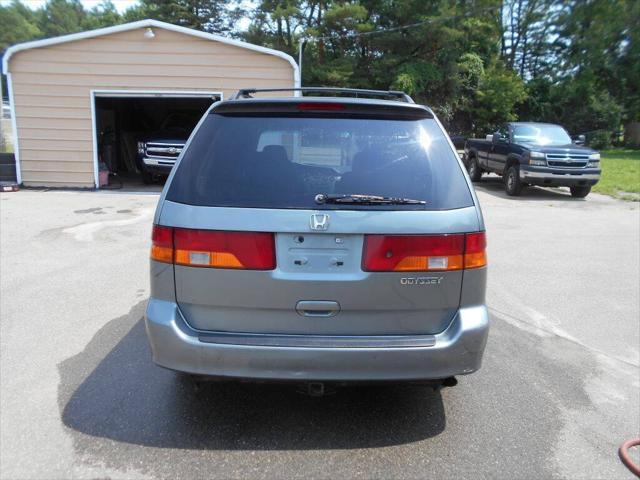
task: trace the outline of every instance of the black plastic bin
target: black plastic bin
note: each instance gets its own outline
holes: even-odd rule
[[[0,182],[7,183],[14,183],[17,181],[16,172],[16,168],[15,155],[12,153],[0,153]]]

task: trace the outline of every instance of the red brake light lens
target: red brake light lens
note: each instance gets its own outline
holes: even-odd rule
[[[344,104],[334,103],[298,103],[298,110],[309,111],[340,111],[345,109]]]
[[[486,265],[485,248],[486,244],[484,232],[470,234],[428,235],[366,235],[365,239],[362,266],[363,271],[440,271],[459,270],[465,268],[476,268]]]

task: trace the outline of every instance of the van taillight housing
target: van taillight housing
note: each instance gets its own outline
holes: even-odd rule
[[[446,271],[477,268],[486,266],[486,237],[484,231],[475,233],[436,235],[365,235],[362,267],[363,271],[396,271],[401,272]]]
[[[272,270],[276,267],[274,233],[252,232],[237,232],[200,230],[176,228],[153,225],[151,258],[157,261],[179,265],[216,268],[258,270]]]
[[[153,225],[152,235],[151,258],[157,261],[167,263],[173,263],[174,252],[173,229],[174,228],[155,225]]]

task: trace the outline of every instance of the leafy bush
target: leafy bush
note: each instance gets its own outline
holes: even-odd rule
[[[587,135],[587,145],[597,150],[602,150],[607,148],[611,146],[611,136],[609,132],[604,130],[600,130],[591,133]]]

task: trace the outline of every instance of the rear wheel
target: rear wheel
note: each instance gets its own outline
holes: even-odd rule
[[[590,192],[591,190],[591,186],[573,186],[575,187],[570,187],[571,195],[576,198],[583,198],[587,196]]]
[[[481,178],[482,174],[482,170],[478,164],[477,160],[478,159],[474,156],[470,158],[468,165],[468,172],[470,177],[473,182],[478,182]]]
[[[504,178],[505,186],[505,192],[510,196],[520,196],[523,185],[520,180],[519,173],[519,169],[517,165],[513,165],[508,168]]]

